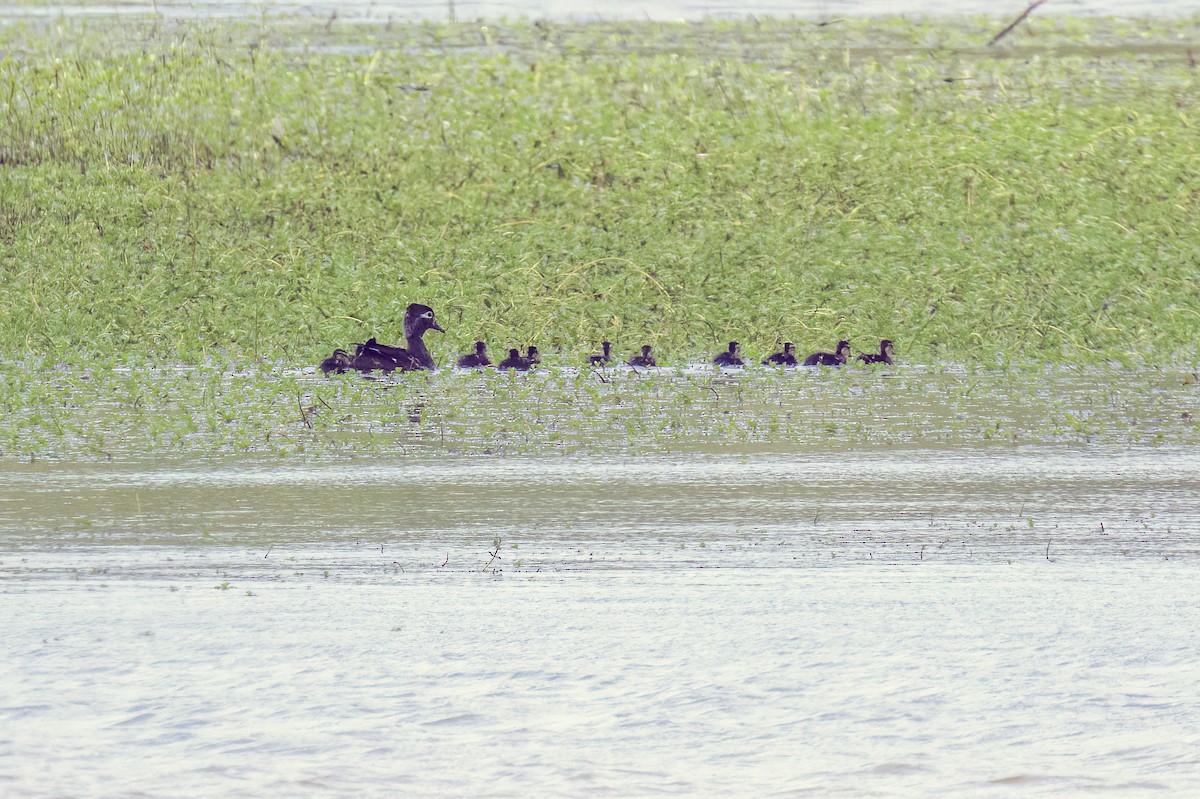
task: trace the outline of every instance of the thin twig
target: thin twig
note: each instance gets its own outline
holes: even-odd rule
[[[312,429],[313,425],[310,419],[309,419],[307,410],[304,406],[300,395],[297,395],[297,403],[302,423],[309,428]]]
[[[1030,13],[1043,4],[1047,0],[1037,0],[1031,4],[1011,23],[996,35],[988,44],[989,47],[994,45],[1007,35],[1022,22],[1028,17]]]

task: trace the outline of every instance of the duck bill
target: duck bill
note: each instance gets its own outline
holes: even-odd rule
[[[430,329],[435,330],[439,332],[446,332],[436,321],[430,321]]]

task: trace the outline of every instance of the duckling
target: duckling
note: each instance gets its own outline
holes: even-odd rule
[[[345,350],[339,348],[334,350],[331,356],[324,359],[319,365],[320,370],[326,374],[332,373],[343,374],[351,368],[351,358]]]
[[[612,364],[616,361],[611,354],[612,343],[608,341],[602,341],[602,353],[592,354],[589,358],[590,365],[596,365],[600,366]]]
[[[459,360],[457,365],[461,368],[470,368],[485,367],[492,364],[486,353],[486,344],[481,341],[476,341],[474,347],[474,352],[464,355]]]
[[[885,339],[880,341],[880,352],[877,354],[860,353],[857,360],[867,364],[883,363],[890,365],[894,365],[894,349],[892,340]]]
[[[445,332],[436,321],[434,312],[429,306],[413,303],[407,307],[403,325],[407,348],[394,347],[380,344],[373,337],[359,347],[350,366],[360,371],[380,370],[388,372],[398,369],[402,371],[431,370],[435,368],[434,362],[423,340],[424,333],[430,330]]]
[[[794,366],[798,364],[794,352],[794,344],[789,342],[784,344],[783,352],[775,353],[761,362],[765,365],[771,365]]]
[[[729,343],[728,350],[720,353],[712,360],[712,364],[723,367],[741,367],[745,365],[744,361],[740,356],[739,350],[740,346],[739,342],[734,341]]]
[[[847,363],[851,355],[850,345],[848,341],[843,340],[838,343],[835,353],[821,352],[814,353],[806,358],[804,362],[804,366],[840,366]]]
[[[635,356],[627,363],[632,367],[657,367],[656,359],[651,353],[652,348],[651,345],[644,345],[641,349],[641,355]]]
[[[500,369],[511,369],[521,371],[528,371],[534,364],[527,358],[521,356],[519,348],[510,348],[508,351],[508,356],[496,366]],[[536,353],[536,348],[532,348],[534,356]]]

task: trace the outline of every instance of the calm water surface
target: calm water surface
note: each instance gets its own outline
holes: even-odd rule
[[[887,449],[841,452],[694,452],[658,456],[369,458],[299,464],[249,461],[6,465],[0,471],[0,790],[5,796],[554,795],[1130,795],[1190,796],[1200,790],[1200,673],[1195,668],[1195,631],[1199,628],[1200,454],[1192,447],[1033,447]]]

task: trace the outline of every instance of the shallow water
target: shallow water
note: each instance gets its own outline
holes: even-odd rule
[[[810,0],[735,2],[731,0],[644,0],[634,3],[623,0],[600,0],[582,4],[574,0],[376,0],[349,2],[334,0],[276,0],[255,3],[244,0],[103,0],[78,2],[25,4],[0,11],[0,15],[49,16],[138,15],[155,14],[167,17],[259,17],[266,14],[323,17],[337,16],[341,20],[453,20],[494,19],[617,20],[621,19],[686,20],[767,16],[825,19],[848,16],[915,15],[984,15],[1016,17],[1030,4],[1025,0],[998,3],[979,0]],[[1176,16],[1200,11],[1200,1],[1184,0],[1060,0],[1038,10],[1039,14],[1142,16]]]
[[[177,368],[58,368],[43,364],[0,363],[0,400],[9,410],[0,416],[0,458],[27,461],[141,461],[149,452],[160,458],[266,457],[273,465],[283,458],[436,457],[491,454],[539,456],[730,452],[837,452],[886,449],[1007,448],[1049,445],[1125,447],[1200,445],[1200,386],[1194,368],[1053,368],[1020,372],[906,365],[895,368],[714,370],[710,367],[586,370],[556,367],[534,373],[444,372],[373,379],[348,374],[327,379],[311,368],[298,370],[263,364]]]
[[[1200,452],[1193,447],[1041,446],[996,449],[920,448],[831,452],[745,452],[559,457],[381,457],[311,463],[247,461],[6,464],[0,471],[0,616],[7,656],[0,660],[0,789],[6,796],[395,795],[797,795],[1194,794],[1200,787],[1194,633],[1199,624]]]

